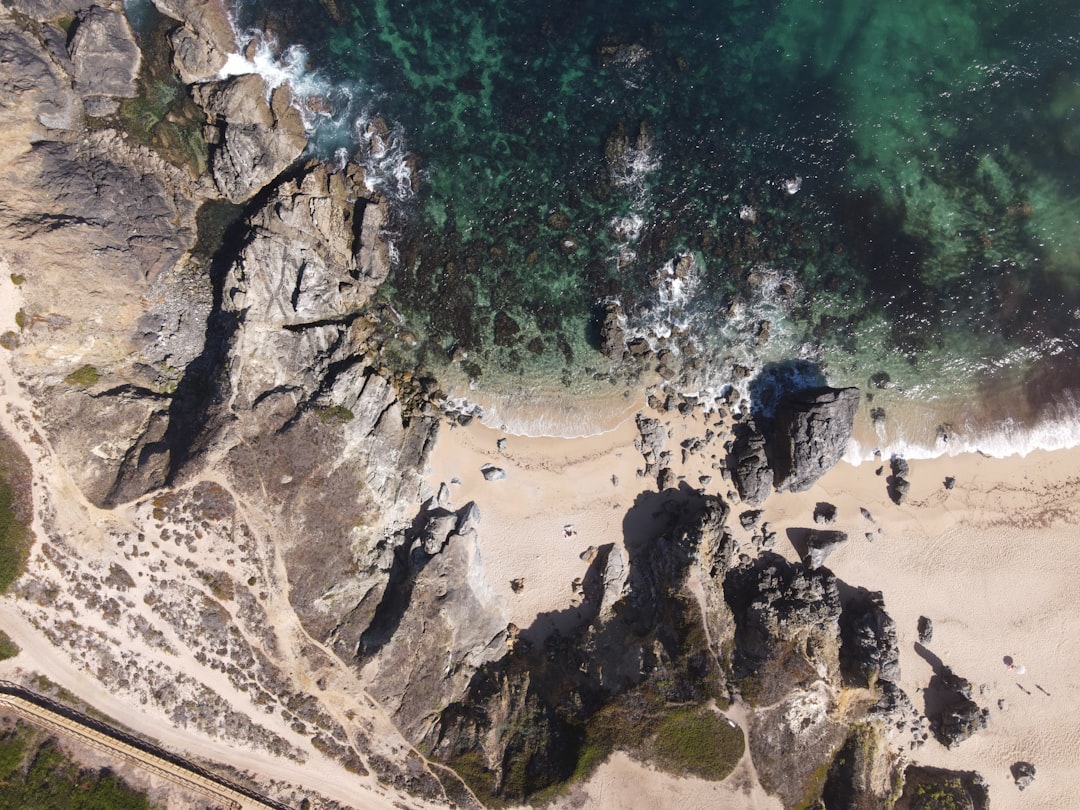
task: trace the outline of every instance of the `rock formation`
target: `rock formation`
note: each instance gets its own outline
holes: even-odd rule
[[[1034,781],[1036,773],[1036,768],[1032,763],[1024,761],[1016,761],[1010,768],[1010,770],[1017,788],[1022,791],[1031,785]]]
[[[73,33],[69,35],[68,47],[76,89],[83,98],[87,114],[98,117],[114,113],[118,108],[117,98],[134,98],[138,91],[136,82],[141,61],[141,54],[124,14],[92,5],[77,15]]]
[[[859,390],[855,388],[837,389],[822,387],[790,393],[782,398],[777,409],[771,443],[771,459],[776,479],[775,484],[778,491],[804,492],[839,461],[845,451],[853,429],[854,418],[860,402]]]
[[[928,693],[934,696],[936,706],[927,712],[934,735],[942,745],[952,748],[964,741],[977,731],[986,727],[988,711],[979,707],[972,698],[973,694],[972,685],[968,680],[957,675],[948,667],[942,667],[935,673],[928,688]]]
[[[826,559],[841,545],[847,542],[848,538],[846,532],[825,530],[809,530],[806,535],[806,552],[804,561],[810,569],[822,568]]]
[[[616,302],[609,302],[604,306],[600,327],[600,349],[605,356],[614,361],[621,361],[628,352],[625,326],[626,322],[625,314],[621,306]]]
[[[307,142],[300,114],[291,104],[293,95],[286,84],[269,91],[259,74],[248,74],[223,80],[207,82],[194,87],[194,99],[206,111],[208,122],[204,137],[211,146],[211,166],[215,182],[223,195],[233,202],[243,202],[277,176],[300,156]]]
[[[858,587],[846,599],[840,618],[840,630],[841,640],[840,663],[846,682],[862,687],[869,687],[881,679],[896,683],[900,678],[898,640],[895,623],[886,612],[881,592],[871,592]]]
[[[770,467],[767,458],[765,437],[756,431],[752,424],[736,426],[734,445],[728,457],[729,469],[738,492],[743,502],[753,506],[761,505],[772,491],[774,479],[773,471]]]

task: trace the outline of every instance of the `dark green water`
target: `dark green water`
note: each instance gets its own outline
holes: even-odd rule
[[[810,2],[510,2],[328,0],[245,5],[239,19],[307,49],[311,68],[351,97],[334,96],[335,116],[316,129],[315,143],[325,154],[366,143],[373,176],[399,204],[394,236],[400,259],[386,293],[417,338],[405,360],[443,368],[452,346],[469,352],[461,369],[478,397],[540,389],[573,391],[610,373],[610,363],[596,351],[595,320],[600,302],[615,298],[626,308],[630,330],[673,352],[677,388],[717,393],[733,381],[732,368],[801,357],[821,364],[831,382],[865,385],[872,373],[887,372],[894,386],[876,396],[895,409],[928,402],[927,425],[946,419],[973,435],[1003,426],[1016,433],[1071,414],[1072,391],[1080,385],[1080,11],[1066,2]],[[394,148],[377,160],[363,132],[375,115],[387,122]],[[662,268],[687,253],[695,259],[690,277],[673,285]],[[412,189],[390,177],[405,149],[415,157]],[[909,427],[885,441],[924,441],[926,427]]]

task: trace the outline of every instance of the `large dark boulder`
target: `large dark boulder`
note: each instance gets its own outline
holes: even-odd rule
[[[737,427],[736,437],[727,461],[734,483],[743,502],[753,506],[761,505],[772,491],[774,475],[767,458],[765,437],[750,425]]]
[[[846,600],[840,618],[841,647],[840,652],[840,664],[845,679],[854,686],[867,687],[882,679],[894,682],[900,678],[898,641],[895,623],[886,612],[881,592],[857,588]]]
[[[626,320],[625,314],[620,304],[616,302],[608,302],[604,308],[600,328],[600,343],[601,352],[612,361],[621,361],[628,352],[625,324]]]
[[[927,692],[936,697],[937,708],[928,712],[932,731],[940,743],[950,749],[986,727],[988,714],[987,710],[980,708],[972,698],[972,685],[968,680],[955,674],[949,667],[943,667],[931,680]]]
[[[790,393],[784,396],[778,407],[771,441],[772,449],[772,463],[777,491],[806,491],[842,458],[852,433],[854,420],[860,401],[859,391],[855,388],[838,389],[827,387],[820,387]]]
[[[846,532],[830,530],[810,530],[806,537],[806,553],[804,557],[804,563],[811,569],[821,568],[824,564],[826,559],[841,545],[847,542],[848,538]]]

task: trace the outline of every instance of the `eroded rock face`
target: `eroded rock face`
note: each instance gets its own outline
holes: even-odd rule
[[[629,548],[629,561],[610,545],[594,551],[582,584],[582,604],[567,611],[578,619],[567,631],[538,638],[528,629],[512,635],[509,653],[480,667],[468,682],[468,688],[445,709],[433,704],[436,719],[421,741],[437,758],[459,767],[469,763],[480,795],[520,799],[568,778],[576,767],[583,725],[605,704],[621,701],[644,722],[664,710],[665,701],[681,704],[701,702],[719,672],[715,668],[715,654],[701,644],[700,615],[683,587],[691,571],[724,569],[732,553],[731,540],[721,531],[728,510],[716,499],[643,492],[634,508],[651,515],[658,512],[667,517],[657,537]],[[730,631],[730,616],[720,598],[706,619],[719,639]],[[641,722],[628,727],[626,745],[641,744]],[[398,669],[398,682],[420,683],[417,676]],[[413,604],[406,615],[426,610],[422,604]],[[413,644],[436,656],[441,650]],[[451,659],[450,670],[456,674],[459,666]]]
[[[8,165],[17,155],[30,149],[30,144],[46,136],[49,130],[66,132],[82,127],[83,111],[81,100],[72,88],[70,78],[57,60],[68,56],[62,47],[63,37],[59,29],[51,29],[58,44],[56,57],[42,49],[39,43],[18,28],[8,19],[0,16],[0,64],[7,66],[0,74],[0,120],[5,136],[0,142],[0,165]]]
[[[838,389],[823,387],[786,394],[777,408],[772,441],[772,457],[777,490],[798,492],[807,490],[842,458],[852,433],[854,418],[859,405],[860,395],[857,388]]]
[[[207,115],[206,139],[211,146],[211,168],[215,182],[223,195],[235,203],[243,202],[281,173],[300,156],[307,143],[302,120],[298,111],[291,106],[292,96],[288,85],[282,85],[269,92],[263,79],[257,74],[248,74],[227,79],[209,82],[193,87],[193,97]]]
[[[95,6],[78,13],[74,32],[68,43],[76,90],[83,96],[88,114],[96,116],[110,115],[118,109],[117,98],[133,98],[138,94],[137,79],[142,56],[124,14]]]
[[[900,677],[896,624],[886,612],[881,592],[872,592],[858,587],[847,599],[840,617],[840,628],[842,644],[840,654],[841,667],[846,680],[854,685],[867,687],[882,679],[895,683]]]
[[[860,723],[849,730],[847,738],[833,759],[822,794],[822,800],[826,808],[844,808],[848,810],[879,810],[886,807],[890,807],[899,787],[900,775],[893,765],[891,752],[878,726],[872,723]]]
[[[736,431],[736,437],[727,462],[740,497],[747,504],[757,506],[763,503],[772,491],[774,479],[774,475],[767,458],[765,437],[754,429],[753,425],[741,425]]]
[[[834,681],[839,672],[839,622],[841,608],[836,578],[826,569],[811,570],[801,565],[789,563],[774,553],[767,552],[759,558],[740,565],[728,572],[724,582],[725,595],[734,615],[736,625],[733,669],[747,701],[755,705],[770,705],[796,689],[807,687],[818,679]]]

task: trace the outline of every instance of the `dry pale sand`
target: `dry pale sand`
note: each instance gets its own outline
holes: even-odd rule
[[[925,614],[935,625],[929,652],[977,686],[977,702],[991,709],[989,728],[949,752],[932,739],[909,755],[911,762],[978,771],[989,781],[995,809],[1071,807],[1080,777],[1080,449],[1000,459],[971,455],[911,462],[911,499],[899,507],[887,498],[885,475],[876,475],[876,464],[838,465],[807,493],[772,495],[762,517],[779,532],[776,551],[794,560],[799,530],[813,527],[814,504],[824,500],[839,507],[836,528],[847,530],[851,540],[830,557],[829,566],[848,585],[883,591],[887,610],[898,624],[903,687],[920,710],[933,667],[916,649],[918,617]],[[573,439],[511,436],[480,423],[444,430],[431,457],[429,481],[434,485],[456,478],[462,483],[451,486],[455,507],[475,499],[481,511],[479,542],[487,578],[510,620],[522,628],[551,626],[547,613],[564,610],[575,601],[571,583],[586,571],[581,555],[591,546],[623,542],[626,514],[642,491],[655,490],[655,482],[638,476],[644,462],[633,444],[638,432],[631,417],[602,435]],[[620,808],[655,806],[762,808],[780,806],[760,793],[747,762],[723,785],[667,778],[618,755],[565,801],[587,807]],[[722,451],[723,434],[683,468],[678,443],[684,436],[702,436],[710,419],[662,415],[672,434],[665,446],[673,451],[673,469],[695,488],[701,475],[713,476],[703,489],[728,496],[730,487],[711,466]],[[1022,794],[1014,786],[1008,767],[1021,758],[1037,765],[1037,780]],[[479,469],[487,462],[505,469],[505,480],[485,481]],[[1028,668],[1022,677],[1008,671],[1002,660],[1008,654]],[[953,491],[943,488],[946,475],[958,480]],[[519,577],[525,586],[516,594],[509,583]]]

